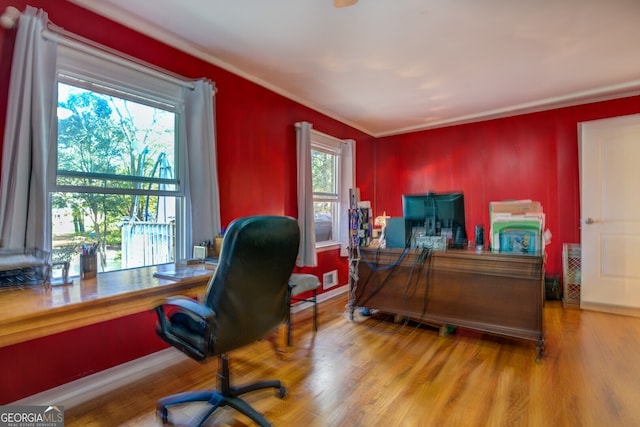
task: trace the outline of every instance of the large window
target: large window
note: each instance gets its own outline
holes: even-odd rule
[[[152,79],[138,72],[109,63],[102,63],[95,58],[85,59],[75,51],[62,51],[59,60],[57,78],[57,142],[52,149],[52,166],[49,178],[52,256],[55,261],[71,261],[71,275],[77,274],[78,262],[73,262],[85,246],[98,247],[99,271],[109,271],[172,262],[176,261],[180,234],[184,232],[181,217],[182,198],[180,158],[182,139],[179,125],[183,115],[183,106],[179,95],[182,89],[173,84]]]
[[[314,220],[316,240],[316,244],[323,245],[333,243],[339,240],[337,233],[340,216],[340,178],[341,161],[340,157],[342,141],[317,132],[311,131],[311,140],[312,181],[314,210]]]

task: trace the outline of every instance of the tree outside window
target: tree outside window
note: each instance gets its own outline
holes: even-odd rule
[[[106,90],[101,91],[83,81],[66,82],[62,78],[58,85],[58,134],[56,152],[56,172],[55,191],[51,193],[52,219],[52,251],[54,260],[70,260],[84,242],[99,243],[100,263],[103,271],[174,261],[176,198],[172,194],[178,190],[177,171],[176,113],[155,103]],[[138,243],[141,253],[136,255],[133,240],[136,234],[144,236]],[[133,224],[140,225],[136,231],[130,232]]]
[[[314,220],[316,239],[316,243],[320,243],[337,240],[335,235],[337,228],[339,199],[338,172],[338,164],[339,157],[333,149],[329,149],[318,145],[314,145],[312,140],[311,161],[312,159],[312,184],[314,197]]]

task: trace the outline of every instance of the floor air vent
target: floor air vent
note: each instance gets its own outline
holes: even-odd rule
[[[323,274],[323,289],[327,289],[337,285],[338,283],[337,274],[337,270],[334,270]]]

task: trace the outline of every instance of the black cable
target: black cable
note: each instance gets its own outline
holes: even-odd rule
[[[361,252],[360,256],[365,263],[374,271],[381,271],[385,270],[390,269],[401,263],[408,253],[410,248],[405,247],[403,251],[400,255],[396,261],[383,267],[379,267],[371,263],[367,257]],[[380,251],[379,248],[376,252],[376,255],[379,256]]]
[[[377,285],[364,300],[358,305],[362,307],[366,307],[366,302],[378,293],[387,282],[393,273],[395,269],[402,261],[406,256],[410,249],[405,248],[396,261],[381,268],[371,263],[362,252],[360,254],[362,259],[371,269],[371,274],[368,276],[366,281],[361,285],[363,291],[365,290],[370,279],[371,279],[380,271],[388,271],[388,272],[382,281],[377,284]],[[380,249],[376,250],[376,263],[379,264]]]
[[[432,252],[430,251],[427,257],[426,267],[425,282],[425,291],[423,301],[423,307],[421,315],[421,319],[427,311],[428,307],[429,299],[430,279],[432,259]]]
[[[430,249],[423,248],[419,256],[416,256],[411,266],[407,281],[403,294],[403,301],[405,301],[405,305],[408,298],[408,294],[416,266],[420,266],[420,272],[425,259],[430,253]],[[419,274],[418,279],[419,281]]]

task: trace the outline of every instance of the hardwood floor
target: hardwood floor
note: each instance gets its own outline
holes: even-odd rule
[[[294,343],[283,360],[278,358],[271,343],[266,340],[230,354],[232,384],[271,378],[284,380],[289,393],[282,401],[271,391],[256,391],[243,397],[276,426],[562,426],[640,426],[640,319],[563,307],[561,302],[547,300],[544,311],[547,353],[541,362],[535,362],[535,344],[459,330],[455,334],[440,336],[437,328],[409,323],[394,323],[390,317],[377,314],[369,318],[357,315],[353,322],[348,319],[345,308],[347,295],[320,304],[320,330],[313,335],[308,309],[295,316]],[[163,423],[154,414],[157,398],[177,392],[215,386],[216,359],[202,364],[189,360],[86,404],[65,410],[66,426],[159,426]],[[227,408],[221,408],[211,417],[207,425],[252,426],[247,418]],[[195,407],[190,406],[175,412],[177,424],[185,423]]]

